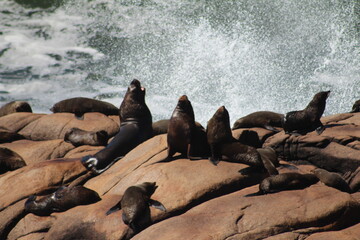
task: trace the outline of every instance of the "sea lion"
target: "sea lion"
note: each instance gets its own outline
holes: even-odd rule
[[[82,186],[78,185],[79,186],[69,187],[62,186],[55,192],[49,195],[44,196],[38,199],[35,195],[30,196],[25,203],[25,209],[28,213],[32,213],[39,216],[47,216],[54,212],[62,212],[79,205],[86,205],[94,203],[101,200],[97,192]]]
[[[70,128],[66,133],[64,137],[64,141],[69,142],[75,146],[87,145],[96,146],[106,146],[109,138],[109,136],[107,132],[103,130],[99,131],[87,131],[77,128]]]
[[[352,193],[359,191],[360,191],[360,167],[359,167],[353,172],[348,172],[343,175],[344,178],[349,185],[350,188]]]
[[[86,156],[82,158],[82,163],[88,170],[92,171],[96,174],[99,174],[106,170],[126,154],[138,145],[151,137],[152,137],[152,115],[145,102],[145,88],[143,88],[138,80],[134,79],[130,85],[121,104],[119,112],[120,122],[120,128],[118,132],[107,146],[92,156]]]
[[[1,130],[0,128],[0,143],[6,143],[15,141],[23,139],[25,139],[26,138],[22,135],[15,132],[8,131],[6,130]]]
[[[122,218],[123,222],[127,225],[136,233],[137,233],[149,226],[151,223],[151,219],[149,206],[154,207],[162,211],[166,211],[165,207],[159,202],[150,198],[157,188],[156,182],[144,182],[141,184],[135,185],[130,187],[126,189],[120,201],[114,206],[107,211],[106,216],[118,210],[122,209]]]
[[[259,194],[264,194],[277,192],[287,190],[303,189],[309,186],[318,182],[320,180],[313,174],[302,174],[295,172],[286,172],[288,173],[284,173],[277,175],[268,177],[263,180],[262,181],[259,185]]]
[[[330,172],[324,169],[318,168],[315,169],[311,171],[321,182],[322,182],[327,186],[335,188],[341,191],[350,193],[351,191],[349,185],[342,176],[336,173]]]
[[[153,131],[153,136],[164,134],[166,134],[168,132],[168,128],[170,120],[171,119],[164,119],[153,123],[152,125]]]
[[[313,98],[304,110],[288,112],[285,117],[283,121],[283,126],[285,133],[290,134],[305,134],[312,131],[316,130],[319,135],[323,132],[325,128],[321,122],[320,119],[325,109],[327,99],[331,91],[318,92],[320,93],[315,94]]]
[[[248,128],[259,127],[278,132],[279,130],[275,129],[275,127],[282,127],[282,123],[284,116],[285,115],[269,111],[259,111],[247,115],[235,121],[233,125],[232,130],[238,129],[241,128]]]
[[[117,115],[119,110],[119,109],[112,104],[110,103],[94,99],[82,97],[74,97],[76,98],[71,98],[60,101],[54,104],[52,108],[50,109],[53,113],[57,113],[64,112],[74,113],[77,118],[79,119],[83,119],[83,117],[84,113],[91,112],[98,112],[102,113],[106,115]]]
[[[24,101],[12,101],[0,107],[0,117],[13,113],[18,112],[32,112],[31,106],[26,102]]]
[[[352,109],[350,113],[353,113],[360,112],[360,100],[357,100],[353,105]]]
[[[207,135],[208,143],[210,147],[211,156],[209,159],[215,166],[222,159],[222,155],[226,156],[228,161],[232,161],[242,163],[256,168],[265,169],[272,175],[278,174],[277,170],[272,162],[268,162],[270,158],[262,158],[259,152],[253,147],[243,144],[235,139],[232,135],[230,127],[229,114],[226,108],[223,106],[217,110],[213,116],[208,122],[206,131]]]
[[[26,164],[22,157],[20,155],[13,151],[7,148],[1,147],[0,148],[0,174],[5,173],[5,172],[15,170],[22,167],[26,166]]]
[[[177,105],[174,110],[170,119],[168,127],[167,138],[168,150],[168,154],[167,158],[171,158],[176,152],[182,153],[180,154],[190,159],[190,151],[194,140],[193,140],[195,132],[195,119],[193,109],[191,103],[188,99],[186,95],[184,95],[179,98]]]

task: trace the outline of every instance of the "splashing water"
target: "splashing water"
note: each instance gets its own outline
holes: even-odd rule
[[[146,100],[155,120],[169,118],[180,96],[186,93],[193,105],[196,119],[204,125],[220,106],[225,105],[229,111],[232,122],[244,115],[255,111],[268,110],[283,113],[304,108],[317,91],[332,90],[328,100],[325,115],[349,111],[354,101],[360,98],[359,89],[360,78],[359,21],[359,5],[358,1],[312,0],[298,1],[281,0],[273,1],[258,0],[226,1],[124,0],[120,1],[110,0],[77,1],[73,0],[56,1],[54,5],[46,8],[30,5],[18,5],[19,1],[2,0],[0,4],[0,70],[0,99],[2,103],[17,99],[28,100],[36,112],[46,112],[56,102],[65,98],[81,96],[105,100],[119,106],[127,86],[133,78],[138,78],[147,89]]]

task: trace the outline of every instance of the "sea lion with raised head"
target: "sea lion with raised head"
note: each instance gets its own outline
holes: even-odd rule
[[[279,173],[276,168],[272,162],[269,162],[269,158],[265,157],[262,157],[260,153],[253,147],[243,144],[234,138],[233,139],[232,133],[230,127],[229,114],[226,108],[223,106],[217,110],[213,116],[208,122],[207,129],[206,128],[208,143],[210,147],[211,157],[208,159],[216,166],[221,159],[223,154],[228,160],[241,163],[246,164],[252,167],[263,169],[266,169],[270,175],[275,175]]]
[[[250,128],[259,127],[267,129],[273,131],[280,131],[275,128],[276,127],[282,127],[282,123],[284,116],[285,115],[269,111],[259,111],[247,115],[235,121],[233,125],[232,130],[238,129],[241,128]]]
[[[92,156],[85,156],[82,160],[83,165],[89,170],[94,172],[95,174],[99,174],[106,170],[126,154],[138,145],[148,139],[152,137],[152,116],[150,111],[145,102],[145,88],[143,88],[138,80],[134,79],[130,85],[121,104],[119,112],[120,122],[120,127],[119,131],[107,146]]]
[[[322,182],[326,185],[337,189],[341,191],[350,193],[351,191],[349,185],[342,176],[336,173],[327,171],[327,170],[319,168],[317,168],[311,171],[321,182]]]
[[[43,196],[38,199],[35,195],[30,196],[25,203],[25,209],[28,213],[32,213],[39,216],[47,216],[54,212],[62,212],[79,205],[86,205],[94,203],[101,200],[98,194],[94,191],[85,187],[79,185],[72,187],[61,187],[55,192],[49,195]]]
[[[325,109],[327,99],[331,91],[323,91],[315,94],[313,98],[304,110],[296,111],[292,111],[287,113],[283,121],[283,126],[285,133],[290,134],[305,134],[312,131],[316,130],[319,135],[323,132],[325,128],[321,122],[320,119]]]
[[[22,167],[26,166],[26,164],[22,157],[20,155],[13,151],[9,149],[4,147],[0,147],[0,174],[5,173],[5,172],[15,170]]]
[[[360,100],[358,100],[353,104],[352,109],[350,113],[353,113],[360,112]]]
[[[193,146],[195,130],[195,119],[193,109],[191,103],[188,99],[186,95],[184,95],[179,98],[177,105],[174,110],[171,117],[169,122],[167,134],[168,154],[167,158],[171,158],[176,152],[182,153],[180,154],[190,159],[190,151]]]
[[[268,177],[263,180],[262,181],[259,185],[259,194],[264,194],[278,192],[286,190],[304,189],[305,188],[309,186],[318,182],[320,180],[313,174],[302,174],[295,172],[288,172],[286,173],[282,173],[278,175]]]
[[[77,128],[71,128],[65,133],[64,140],[65,142],[69,142],[75,146],[87,145],[96,146],[106,146],[109,138],[109,136],[107,132],[103,130],[99,131],[88,131]]]
[[[154,207],[162,211],[166,211],[165,207],[159,202],[150,198],[157,188],[156,182],[144,182],[144,183],[132,186],[126,189],[120,201],[114,206],[107,211],[106,215],[110,214],[121,209],[122,209],[122,218],[123,222],[127,225],[136,233],[140,232],[151,224],[151,219],[149,206]]]
[[[27,102],[23,101],[12,101],[0,107],[0,117],[13,113],[20,112],[32,112],[32,108],[31,107]]]
[[[75,115],[78,119],[83,119],[83,117],[84,113],[91,112],[97,112],[102,113],[106,115],[117,115],[119,110],[119,109],[112,104],[110,103],[94,99],[82,97],[74,97],[76,98],[71,98],[60,101],[54,104],[53,106],[50,110],[54,113],[58,113],[65,112],[74,113]]]

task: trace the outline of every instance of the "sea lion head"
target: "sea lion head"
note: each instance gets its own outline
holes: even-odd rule
[[[190,114],[192,118],[194,118],[194,114],[193,109],[191,103],[188,99],[186,95],[184,95],[179,98],[175,111],[175,112],[177,111],[184,112]]]
[[[154,193],[158,186],[157,187],[156,182],[143,182],[142,184],[136,185],[140,188],[146,193],[146,195],[150,197],[153,193]]]
[[[217,119],[218,120],[229,122],[229,114],[226,108],[224,107],[226,106],[222,106],[218,108],[218,109],[213,116],[213,118]]]
[[[135,79],[130,83],[127,93],[128,92],[134,98],[139,101],[145,102],[145,93],[146,91],[144,87],[141,87],[141,84],[139,80]]]
[[[324,91],[320,92],[316,94],[315,93],[314,99],[318,99],[320,101],[326,101],[330,94],[330,91]]]
[[[360,100],[358,100],[353,104],[352,111],[349,113],[353,113],[360,112]]]

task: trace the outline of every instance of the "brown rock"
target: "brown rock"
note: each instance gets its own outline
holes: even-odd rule
[[[15,113],[0,117],[0,129],[4,129],[13,132],[17,132],[32,122],[46,115],[44,114],[38,114],[23,112],[19,112],[21,113]]]
[[[144,240],[149,239],[207,239],[260,239],[296,229],[300,229],[304,232],[312,231],[316,229],[333,228],[356,223],[359,219],[359,213],[355,218],[353,213],[360,210],[360,204],[352,199],[350,195],[321,185],[314,185],[303,190],[286,191],[278,193],[252,197],[244,197],[244,195],[257,191],[255,186],[224,196],[209,201],[193,208],[181,215],[174,217],[153,225],[136,235],[133,239],[140,239]]]
[[[67,143],[60,139],[43,141],[21,140],[10,143],[2,144],[0,146],[6,147],[12,150],[22,156],[27,165],[33,164],[47,160],[64,157],[66,153],[75,148],[71,143]]]
[[[63,159],[59,160],[55,160],[47,161],[24,167],[5,174],[0,177],[0,210],[14,203],[31,195],[37,195],[47,190],[52,187],[62,185],[79,176],[86,172],[86,170],[81,163],[79,159]]]
[[[75,117],[74,118],[74,114],[68,113],[58,113],[54,114],[50,114],[42,117],[32,122],[22,129],[19,133],[26,137],[27,139],[36,140],[34,141],[44,140],[63,139],[66,132],[70,129],[74,127],[80,128],[87,131],[99,131],[104,130],[111,136],[115,135],[119,130],[117,123],[103,114],[99,113],[84,113],[84,119],[80,120]]]

